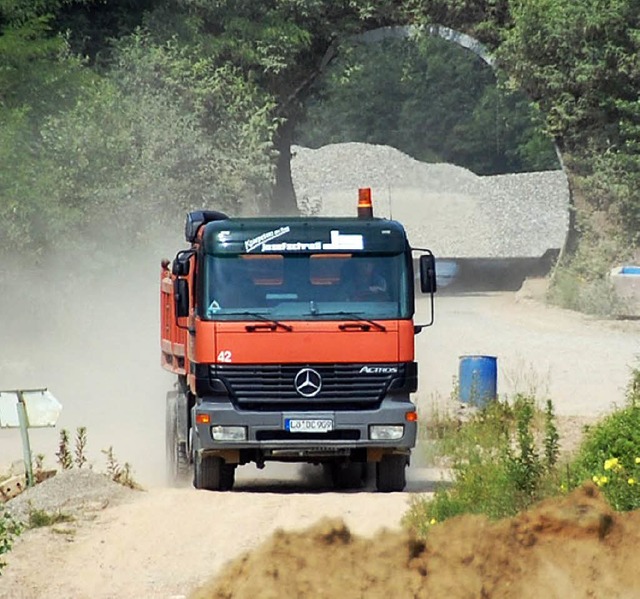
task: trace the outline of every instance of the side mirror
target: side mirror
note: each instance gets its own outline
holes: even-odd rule
[[[419,260],[420,280],[420,285],[422,293],[435,293],[437,289],[436,277],[435,258],[432,254],[421,255]]]
[[[172,264],[171,268],[171,272],[174,276],[179,277],[186,277],[189,273],[189,258],[191,255],[184,252],[179,252]]]
[[[193,253],[191,250],[187,250],[179,252],[173,262],[172,267],[172,275],[179,277],[186,276],[189,274],[190,266],[190,262],[189,260]]]
[[[176,319],[183,317],[187,317],[189,314],[189,287],[187,279],[176,279],[174,282],[174,290],[175,312]]]
[[[188,275],[188,263],[179,262],[175,260],[172,265],[172,274],[177,277],[184,276]]]

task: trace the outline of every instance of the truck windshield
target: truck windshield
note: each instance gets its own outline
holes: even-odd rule
[[[411,318],[413,310],[413,288],[404,254],[326,253],[284,253],[272,254],[206,255],[202,290],[203,298],[201,318],[215,320],[246,320],[249,312],[272,319],[307,320],[321,319],[336,320],[337,315],[348,313],[354,317],[377,319]]]

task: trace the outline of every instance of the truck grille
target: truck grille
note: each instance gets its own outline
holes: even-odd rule
[[[234,364],[232,365],[212,365],[210,375],[223,381],[234,401],[240,406],[249,409],[264,409],[266,406],[309,409],[331,409],[351,407],[358,408],[370,407],[381,402],[393,379],[405,377],[405,364],[343,364],[245,365]],[[307,368],[318,374],[322,382],[320,390],[311,396],[304,396],[315,391],[314,386],[302,389],[303,393],[296,389],[296,377]],[[304,372],[297,381],[306,379]]]

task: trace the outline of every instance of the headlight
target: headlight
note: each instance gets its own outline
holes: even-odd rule
[[[240,426],[211,426],[211,434],[214,441],[244,441],[247,437],[246,427]]]
[[[396,440],[402,438],[404,431],[404,425],[372,425],[370,428],[370,440]]]

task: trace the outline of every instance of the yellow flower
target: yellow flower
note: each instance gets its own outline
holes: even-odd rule
[[[627,482],[628,482],[629,485],[635,485],[636,483],[636,481],[633,477],[629,478]]]
[[[620,469],[621,467],[618,458],[611,458],[604,461],[604,470],[606,471],[611,470],[616,471]]]
[[[609,480],[607,476],[600,476],[594,475],[592,478],[593,482],[598,486],[601,487],[605,485],[609,482]]]
[[[437,523],[437,520],[434,518],[432,518],[429,523],[431,525],[433,525]]]
[[[565,484],[561,484],[560,487],[560,491],[562,492],[566,492],[567,488]]]
[[[598,484],[599,478],[597,475],[593,475],[592,480],[594,483]]]
[[[635,460],[635,464],[640,464],[640,457],[636,457]]]

